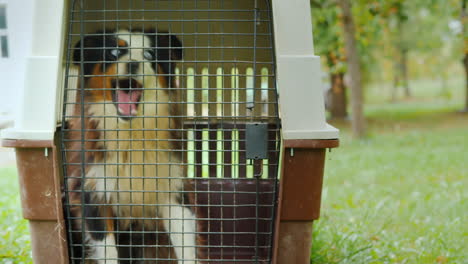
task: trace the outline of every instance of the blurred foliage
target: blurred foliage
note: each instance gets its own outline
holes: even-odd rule
[[[367,84],[371,81],[388,81],[392,79],[394,70],[393,63],[399,55],[398,49],[406,49],[410,55],[410,78],[430,77],[435,78],[445,78],[459,62],[463,55],[463,43],[466,39],[461,30],[460,16],[461,10],[461,0],[355,0],[353,4],[353,12],[356,23],[358,46],[363,67],[363,79]],[[336,0],[311,0],[315,48],[315,53],[323,57],[326,72],[346,72],[346,60],[344,53],[341,11]]]
[[[312,5],[313,29],[315,46],[317,54],[322,56],[330,73],[346,72],[345,55],[343,37],[343,33],[340,25],[342,17],[341,16],[341,11],[335,4],[328,5],[329,0],[317,0],[315,4]]]

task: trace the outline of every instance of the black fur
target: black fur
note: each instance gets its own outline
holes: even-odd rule
[[[87,229],[89,233],[94,240],[98,240],[100,241],[104,239],[106,234],[106,225],[105,220],[102,215],[100,211],[100,207],[102,203],[98,203],[97,199],[91,196],[94,196],[89,192],[84,192],[84,216],[86,224]]]
[[[94,65],[97,63],[102,63],[102,71],[108,66],[116,61],[120,57],[127,53],[129,51],[127,49],[118,47],[118,41],[116,37],[108,33],[110,31],[99,31],[93,34],[85,36],[83,39],[77,42],[74,48],[73,57],[73,63],[79,66],[83,65],[85,75],[91,75],[93,70]],[[111,54],[111,51],[117,48],[121,51],[119,57],[116,57]]]
[[[182,44],[180,40],[177,37],[166,32],[158,32],[156,38],[151,38],[153,47],[156,47],[156,51],[158,62],[164,72],[168,74],[169,84],[172,85],[172,78],[175,72],[175,62],[182,59],[183,55]]]

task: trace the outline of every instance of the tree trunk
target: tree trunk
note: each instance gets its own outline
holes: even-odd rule
[[[467,6],[467,0],[461,0],[462,2],[461,18],[462,26],[462,30],[464,38],[463,37],[464,45],[464,54],[463,63],[465,71],[465,84],[466,88],[465,103],[465,107],[464,111],[468,113],[468,40],[466,37],[468,34],[468,29],[467,25],[468,21]]]
[[[468,112],[468,53],[465,53],[465,56],[463,61],[464,65],[465,73],[465,84],[466,88],[465,103],[465,107],[464,111],[467,112]],[[464,48],[467,49],[468,49],[468,48]],[[466,43],[466,40],[465,41]]]
[[[394,73],[393,84],[393,88],[391,94],[391,100],[392,102],[396,102],[398,97],[398,91],[400,84],[400,80],[399,63],[398,61],[394,63]]]
[[[351,92],[351,96],[350,98],[352,114],[351,114],[353,137],[362,138],[365,136],[365,121],[363,113],[363,96],[361,76],[361,69],[355,35],[355,28],[354,19],[353,19],[350,0],[340,0],[340,4],[343,11],[343,25],[345,41],[345,47],[351,80],[350,84]]]
[[[401,74],[403,82],[404,92],[405,90],[405,95],[407,98],[411,97],[411,93],[409,85],[408,74],[408,50],[404,48],[402,48],[401,53]]]
[[[330,111],[332,119],[345,119],[347,116],[347,107],[346,88],[344,82],[344,73],[331,73],[330,75],[331,91],[330,89],[331,100]]]
[[[439,78],[441,86],[440,93],[441,96],[446,97],[446,98],[450,96],[447,82],[447,77],[445,73],[443,72],[442,71]]]
[[[394,95],[391,99],[396,99],[397,91],[401,85],[404,91],[404,95],[408,98],[411,97],[411,93],[409,85],[408,74],[408,48],[406,47],[404,29],[405,31],[405,25],[402,17],[398,17],[398,22],[397,33],[399,38],[396,45],[398,53],[398,58],[396,61],[396,69],[395,67],[396,73],[396,78],[398,81],[394,88]]]
[[[408,73],[408,51],[404,47],[400,46],[398,48],[399,55],[399,59],[395,60],[394,69],[395,73],[394,74],[394,78],[392,96],[392,102],[397,101],[398,94],[398,90],[402,87],[404,92],[405,97],[411,97],[411,91],[409,86]]]

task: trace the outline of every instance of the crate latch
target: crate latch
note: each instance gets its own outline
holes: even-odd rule
[[[255,160],[264,159],[268,159],[268,124],[264,123],[253,123],[249,124],[246,124],[246,158]]]

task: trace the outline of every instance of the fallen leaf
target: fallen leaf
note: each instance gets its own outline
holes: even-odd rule
[[[439,263],[444,264],[448,262],[448,261],[447,257],[443,256],[439,256],[436,258],[436,262]]]

